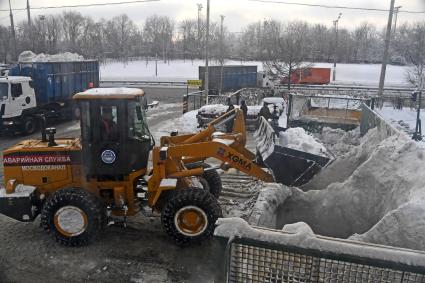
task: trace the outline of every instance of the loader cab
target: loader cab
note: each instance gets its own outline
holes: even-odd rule
[[[145,114],[146,105],[146,100],[143,90],[127,88],[94,88],[73,96],[80,108],[81,114],[81,138],[84,172],[85,176],[89,179],[96,179],[99,181],[123,181],[130,173],[146,169],[150,151],[153,146],[153,139],[148,127]]]

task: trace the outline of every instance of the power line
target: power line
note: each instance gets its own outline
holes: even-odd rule
[[[249,0],[247,1],[256,2],[270,3],[279,4],[292,5],[301,6],[316,7],[332,9],[340,9],[351,10],[372,11],[385,12],[389,12],[389,10],[387,9],[371,8],[361,7],[339,6],[335,5],[313,4],[305,3],[291,2],[285,1],[263,0]],[[418,11],[400,10],[399,13],[421,14],[425,13],[425,11]]]
[[[158,2],[161,0],[137,0],[133,1],[115,2],[105,3],[107,2],[101,3],[84,4],[76,5],[70,5],[56,6],[36,7],[31,7],[31,10],[52,9],[71,8],[88,7],[103,6],[116,5],[133,4],[137,3],[154,2]],[[27,9],[26,7],[24,8],[15,8],[11,10],[13,11],[22,11]],[[0,12],[9,12],[9,10],[0,10]]]

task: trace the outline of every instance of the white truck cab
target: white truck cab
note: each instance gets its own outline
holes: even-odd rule
[[[31,116],[35,112],[37,105],[35,93],[31,83],[32,81],[30,77],[12,76],[8,76],[4,77],[0,77],[0,116],[2,125],[4,128],[19,127],[19,130],[26,134],[30,134],[34,132],[36,128],[36,122],[34,121],[35,117]]]

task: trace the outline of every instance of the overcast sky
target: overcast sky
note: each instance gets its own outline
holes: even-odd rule
[[[211,0],[211,19],[218,22],[220,15],[225,15],[225,24],[231,32],[239,32],[246,24],[265,19],[275,19],[283,21],[296,20],[303,20],[313,23],[321,23],[331,26],[333,21],[341,11],[343,15],[339,26],[350,29],[355,25],[365,21],[372,22],[384,28],[388,16],[388,12],[342,10],[278,4],[253,2],[248,0]],[[97,7],[66,9],[67,10],[76,10],[85,15],[89,15],[96,19],[104,18],[108,19],[123,13],[127,14],[137,25],[141,26],[147,17],[154,14],[161,15],[166,15],[177,21],[184,19],[197,17],[197,3],[202,3],[204,7],[202,12],[204,17],[206,12],[206,0],[162,0],[158,2],[118,5]],[[291,2],[345,6],[350,6],[374,8],[389,9],[390,0],[286,0]],[[126,0],[30,0],[31,7],[38,7],[83,4],[93,3],[121,2]],[[401,10],[425,11],[425,0],[396,0],[396,6],[402,6]],[[425,20],[425,14],[412,14],[400,13],[398,18],[400,22],[420,20]],[[60,13],[65,9],[50,9],[48,10],[32,10],[30,15],[35,16]],[[8,12],[0,11],[0,25],[10,25]],[[26,0],[11,0],[13,9],[26,7]],[[18,22],[26,19],[26,11],[15,11],[15,21]],[[8,0],[0,0],[0,10],[8,9]]]

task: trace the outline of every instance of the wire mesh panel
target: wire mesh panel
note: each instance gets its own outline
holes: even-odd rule
[[[347,260],[349,259],[335,259],[313,255],[300,251],[289,251],[281,247],[273,248],[250,244],[238,243],[232,243],[230,250],[230,259],[228,273],[228,282],[237,283],[248,283],[265,282],[270,283],[299,282],[345,282],[349,283],[353,282],[425,282],[424,274],[420,274],[390,267],[376,266],[370,263],[359,263],[359,259]]]

